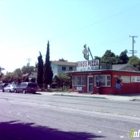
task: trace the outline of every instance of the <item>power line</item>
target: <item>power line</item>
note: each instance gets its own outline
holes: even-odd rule
[[[108,17],[98,21],[90,24],[81,28],[82,29],[78,29],[70,33],[73,33],[84,29],[97,24],[101,22],[105,21],[109,19],[119,15],[132,9],[136,7],[140,6],[140,4],[136,4],[138,5],[135,5],[127,9],[117,13],[117,14],[112,15]],[[63,34],[63,35],[58,38],[60,38],[67,35],[68,34]],[[56,39],[54,38],[50,39],[52,40]]]
[[[56,39],[64,37],[69,34],[71,33],[71,34],[79,31],[92,26],[105,21],[109,19],[117,16],[130,10],[136,7],[140,6],[140,4],[136,4],[138,5],[135,5],[122,11],[108,17],[98,21],[90,24],[81,28],[68,33],[61,35],[58,36],[60,37],[54,37],[49,40],[52,41]],[[35,43],[29,45],[40,44],[41,44],[41,43],[46,41],[46,39],[44,40],[38,42],[40,43]]]
[[[138,5],[135,5],[122,11],[108,17],[98,21],[90,24],[81,28],[71,32],[72,33],[77,32],[84,29],[97,24],[101,22],[105,21],[109,19],[119,15],[132,9],[136,7],[140,6],[140,4],[136,4]],[[30,46],[28,45],[32,46],[30,45],[41,44],[42,42],[46,42],[48,40],[44,39],[46,40],[38,41],[38,43],[34,43],[23,45],[26,46]],[[54,37],[50,39],[50,41],[54,40],[58,38],[64,37],[68,34],[70,33],[65,33],[67,34],[64,34],[58,37]],[[18,48],[17,46],[16,48]]]
[[[91,24],[84,27],[85,28],[86,28],[99,23],[114,17],[119,15],[125,12],[134,8],[138,6],[140,6],[140,4],[136,4],[138,5],[135,5],[127,9],[117,13],[118,14],[115,14],[106,18]]]
[[[132,51],[132,56],[134,56],[134,53],[138,53],[136,52],[138,51],[134,50],[134,46],[135,40],[133,39],[139,37],[137,36],[128,36],[132,38],[132,50],[129,51]]]

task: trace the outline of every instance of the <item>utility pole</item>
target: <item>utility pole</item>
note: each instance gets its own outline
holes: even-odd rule
[[[132,56],[134,56],[134,53],[137,51],[134,50],[134,46],[135,40],[133,39],[139,37],[137,36],[130,36],[128,37],[132,37],[132,51],[131,49],[132,53]]]
[[[31,66],[30,65],[31,58],[27,58],[26,61],[27,59],[27,66]]]

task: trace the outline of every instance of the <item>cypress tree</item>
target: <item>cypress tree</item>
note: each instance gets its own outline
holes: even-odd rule
[[[37,76],[37,82],[40,87],[42,87],[43,83],[43,61],[42,56],[40,51],[39,54],[40,52],[40,56],[38,56],[38,62],[37,69],[38,67]]]
[[[46,85],[46,86],[51,84],[52,82],[53,72],[52,71],[50,59],[50,47],[49,42],[48,40],[47,49],[46,56],[44,68],[44,72],[43,79],[44,85]]]

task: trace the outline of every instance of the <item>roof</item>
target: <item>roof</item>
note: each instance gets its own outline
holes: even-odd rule
[[[35,72],[30,72],[32,73],[27,73],[22,75],[22,77],[27,77],[32,74],[36,76],[37,76],[37,73]]]
[[[26,77],[30,74],[28,73],[24,74],[23,73],[22,77]]]
[[[60,61],[51,61],[51,63],[53,63],[57,65],[70,66],[76,66],[76,62],[72,62]]]
[[[121,70],[126,67],[130,67],[134,69],[135,71],[139,71],[139,70],[131,65],[127,64],[113,64],[112,67],[113,70]]]
[[[97,73],[100,72],[98,73],[103,72],[108,72],[106,71],[111,72],[119,72],[132,73],[139,73],[140,75],[140,71],[128,71],[120,70],[106,69],[107,70],[103,69],[99,69],[97,70],[82,71],[69,71],[65,73],[89,73],[93,72]]]
[[[116,70],[120,70],[121,68],[126,66],[126,64],[113,64],[112,67],[112,69]]]

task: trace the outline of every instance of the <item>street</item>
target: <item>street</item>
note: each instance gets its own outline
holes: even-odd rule
[[[54,140],[92,140],[90,139],[99,140],[121,140],[119,139],[128,140],[129,138],[129,134],[132,128],[137,132],[140,128],[140,102],[134,101],[117,101],[98,98],[69,97],[65,96],[42,95],[28,94],[8,93],[4,93],[0,92],[0,140]],[[140,139],[140,138],[131,138],[134,139]]]

